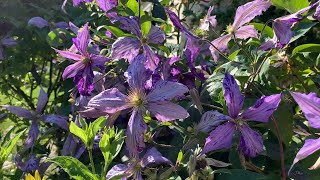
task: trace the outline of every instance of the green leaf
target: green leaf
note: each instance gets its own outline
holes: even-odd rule
[[[135,0],[128,0],[127,4],[126,5],[131,11],[132,9],[132,12],[136,15],[134,16],[139,16],[139,3]],[[140,16],[143,16],[145,14],[143,10],[142,9],[141,7],[140,12]]]
[[[97,119],[92,123],[92,129],[93,135],[96,135],[98,131],[102,129],[104,127],[105,127],[107,119],[106,117],[101,117]]]
[[[229,58],[229,59],[233,61],[241,50],[242,49],[239,49],[235,51],[227,57]]]
[[[292,51],[292,55],[294,55],[298,53],[307,52],[320,52],[320,44],[305,44],[301,45],[297,47]]]
[[[308,0],[272,0],[272,3],[273,5],[283,9],[286,9],[288,12],[293,13],[299,11],[299,10],[308,6],[309,6],[309,4]]]
[[[64,40],[60,37],[65,36],[66,36],[67,33],[68,35],[68,31],[62,29],[56,28],[58,29],[55,29],[49,32],[46,39],[50,46],[55,47],[62,46],[64,42]]]
[[[23,134],[26,131],[24,130],[22,131],[15,136],[14,138],[7,142],[1,147],[0,152],[0,167],[2,167],[5,160],[6,160],[13,149],[17,142]]]
[[[70,132],[78,137],[87,145],[88,143],[88,137],[85,131],[79,127],[73,122],[71,121],[69,129],[70,129]]]
[[[125,36],[126,33],[124,32],[120,29],[116,27],[112,26],[105,26],[106,29],[111,32],[114,36],[118,37],[122,37]]]
[[[183,158],[183,152],[180,150],[178,154],[177,161],[178,163],[182,163],[181,162]]]
[[[305,35],[304,34],[308,32],[311,28],[317,24],[319,23],[317,22],[301,22],[293,29],[295,36],[291,38],[290,43],[295,41],[301,37]]]
[[[147,37],[147,35],[148,35],[151,28],[151,21],[146,21],[141,24],[141,29],[143,37]]]
[[[267,35],[271,38],[273,38],[274,35],[273,30],[271,27],[261,23],[249,23],[254,26],[254,28],[262,32]]]
[[[58,156],[47,160],[56,164],[62,168],[70,177],[75,179],[78,180],[90,179],[91,180],[99,180],[99,179],[96,175],[92,174],[88,168],[77,159],[69,156]]]

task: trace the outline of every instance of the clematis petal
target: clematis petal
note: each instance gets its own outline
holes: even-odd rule
[[[69,24],[67,22],[61,21],[59,22],[54,23],[54,28],[58,28],[67,30],[68,28],[69,30]]]
[[[229,116],[235,119],[236,118],[237,118],[239,113],[242,108],[244,101],[244,97],[241,93],[239,87],[236,82],[233,76],[228,73],[226,73],[223,81],[224,93],[224,97],[226,101],[226,103],[228,107]]]
[[[251,157],[255,157],[260,153],[263,151],[263,140],[261,135],[257,132],[251,129],[248,125],[244,124],[245,125],[240,126],[239,131],[240,129],[241,134],[240,138],[239,149],[246,155]]]
[[[166,37],[165,34],[161,28],[157,27],[152,25],[148,35],[147,34],[148,43],[155,44],[160,44],[164,41]]]
[[[39,134],[39,123],[36,121],[32,121],[32,123],[30,129],[28,133],[28,137],[24,144],[24,150],[26,150],[32,147],[37,139],[37,138]]]
[[[70,22],[69,23],[69,27],[71,31],[75,34],[78,34],[79,30],[79,26],[78,28],[74,23]]]
[[[20,117],[29,119],[33,118],[33,117],[32,113],[28,110],[27,109],[16,106],[4,105],[0,106],[4,108],[5,108],[12,113]]]
[[[67,156],[70,155],[70,156],[74,155],[77,145],[77,141],[72,133],[69,133],[65,141],[63,146],[62,153],[63,156]]]
[[[76,83],[77,88],[80,94],[81,95],[86,96],[90,96],[92,91],[93,91],[94,87],[93,82],[94,75],[93,73],[92,66],[88,66],[88,64],[81,72],[77,73],[75,77],[74,78],[74,83]]]
[[[273,24],[274,33],[278,40],[281,45],[285,45],[289,43],[291,39],[294,35],[294,33],[291,29],[291,25],[280,21],[275,20]]]
[[[151,47],[145,44],[143,46],[143,52],[146,58],[145,66],[146,68],[152,70],[150,71],[155,71],[155,70],[157,67],[160,61],[160,59],[156,53],[151,49]]]
[[[84,117],[91,118],[98,118],[102,116],[106,116],[108,113],[103,111],[103,110],[93,108],[89,108],[87,109],[86,109],[82,111],[78,112]]]
[[[305,94],[297,92],[290,92],[293,97],[301,109],[305,116],[309,122],[310,126],[314,128],[320,128],[320,98],[314,93]]]
[[[194,38],[198,38],[194,35],[183,25],[182,24],[180,21],[179,17],[172,11],[168,8],[165,8],[166,12],[167,12],[172,23],[178,30],[184,33],[188,36],[190,36]]]
[[[83,56],[69,51],[65,51],[57,50],[55,48],[55,51],[59,53],[62,57],[70,59],[77,61],[80,61],[85,58]]]
[[[46,92],[41,88],[40,87],[40,91],[37,104],[36,111],[34,111],[38,114],[42,114],[43,111],[48,101],[48,96]]]
[[[282,95],[280,94],[276,94],[274,95],[266,96],[262,96],[253,106],[243,112],[241,116],[243,117],[241,118],[248,120],[252,120],[267,123],[269,119],[269,118],[277,108],[281,100]]]
[[[71,65],[70,65],[67,67],[66,68],[63,73],[62,78],[63,76],[63,80],[64,80],[68,78],[75,77],[81,70],[82,72],[85,67],[85,64],[81,61],[79,61],[75,63]]]
[[[105,68],[104,64],[107,62],[109,62],[111,59],[107,57],[101,55],[97,55],[93,54],[90,57],[91,61],[92,59],[93,67],[97,67],[101,69],[102,70],[106,69]]]
[[[49,25],[48,21],[44,19],[41,17],[35,17],[31,18],[28,22],[28,25],[31,25],[36,26],[36,27],[41,29],[42,28],[49,26]]]
[[[120,28],[121,28],[130,32],[131,32],[140,39],[142,36],[141,29],[138,17],[132,16],[120,16],[116,18],[120,23]]]
[[[267,0],[255,0],[250,2],[249,2],[237,8],[235,18],[232,26],[234,30],[238,29],[239,28],[243,25],[249,22],[257,16],[261,15],[264,11],[265,11],[271,6],[271,2]]]
[[[52,123],[55,124],[61,128],[67,131],[69,131],[69,118],[65,116],[58,115],[52,114],[48,114],[50,115],[42,115],[41,118],[44,122],[48,123]]]
[[[320,150],[320,138],[316,139],[306,139],[304,144],[303,146],[298,152],[288,172],[288,174],[289,174],[293,167],[296,163],[312,154],[317,151]]]
[[[73,38],[73,42],[74,44],[82,55],[88,57],[88,50],[87,52],[88,45],[90,41],[90,33],[88,25],[88,23],[87,23],[79,30],[76,38]]]
[[[147,96],[147,101],[151,102],[155,102],[160,101],[170,100],[176,97],[184,95],[184,93],[188,92],[189,90],[186,86],[180,83],[168,81],[160,80],[154,85],[154,87]]]
[[[314,12],[313,18],[314,18],[319,21],[320,19],[320,4],[319,4],[316,9],[315,14]]]
[[[146,133],[147,129],[148,128],[146,123],[144,121],[142,114],[139,110],[136,110],[134,109],[131,115],[129,120],[128,125],[126,132],[126,145],[129,152],[130,156],[135,158],[139,158],[139,153],[140,153],[144,150],[145,146],[144,139],[144,134]]]
[[[233,119],[228,116],[226,116],[222,114],[217,111],[208,111],[203,114],[199,123],[197,126],[197,128],[199,131],[208,133],[210,132],[216,127],[223,122]]]
[[[211,42],[216,48],[215,48],[212,46],[209,47],[209,49],[212,55],[214,61],[217,61],[219,57],[219,55],[220,55],[218,50],[220,50],[222,52],[228,52],[228,47],[227,45],[228,43],[231,39],[231,35],[229,34],[227,35],[225,35],[216,39]]]
[[[122,38],[118,38],[112,45],[111,53],[111,57],[116,59],[125,58],[129,60],[130,63],[139,53],[139,52],[141,45],[140,41],[138,39],[129,37],[120,37]]]
[[[204,154],[215,150],[222,149],[228,149],[231,147],[232,143],[233,136],[235,129],[235,124],[231,122],[228,122],[222,125],[221,125],[214,129],[206,139],[206,141],[203,149],[201,153],[202,154]]]
[[[139,55],[135,57],[133,61],[129,66],[125,75],[127,78],[128,83],[131,88],[134,89],[141,89],[145,86],[144,85],[148,78],[147,75],[146,69],[144,66],[146,59],[144,55]]]
[[[9,48],[18,44],[14,39],[12,36],[7,35],[1,40],[1,44],[8,48]]]
[[[155,165],[164,164],[173,165],[171,161],[165,157],[163,157],[161,153],[154,147],[150,148],[152,149],[147,150],[147,151],[143,157],[141,161],[141,167],[144,168],[151,165]]]
[[[96,89],[99,93],[105,90],[104,84],[105,82],[105,78],[103,74],[99,72],[95,71],[92,73],[94,73],[94,77],[93,82],[94,80],[94,85],[95,91]]]
[[[248,26],[243,26],[241,27],[237,30],[236,30],[235,34],[236,38],[242,39],[246,39],[250,37],[253,37],[258,38],[258,33],[254,27],[253,25],[246,25]]]
[[[101,9],[105,12],[107,12],[107,13],[107,16],[115,18],[113,17],[116,17],[117,13],[115,12],[108,12],[109,11],[114,8],[117,7],[118,3],[118,0],[96,0],[96,2]]]
[[[178,105],[168,101],[153,101],[155,102],[151,102],[147,103],[146,108],[148,110],[160,121],[163,122],[169,121],[177,119],[184,119],[190,116],[189,115],[189,114],[185,109]]]
[[[211,12],[212,12],[214,7],[212,6],[210,6],[207,13],[206,17],[204,19],[203,24],[202,22],[199,28],[205,31],[209,31],[210,23],[213,28],[217,25],[217,23],[216,16],[211,16]]]
[[[266,51],[268,51],[272,49],[277,47],[277,39],[275,35],[274,38],[269,40],[262,44],[259,48],[259,50]]]
[[[110,180],[118,176],[125,175],[125,174],[128,169],[129,168],[127,164],[118,164],[114,166],[108,171],[108,172],[106,176],[106,179],[109,180]],[[122,180],[126,180],[126,178],[122,177],[124,178],[119,179]]]
[[[110,89],[108,89],[100,93],[92,98],[88,103],[88,107],[90,108],[94,108],[97,110],[102,111],[108,113],[113,113],[129,108],[130,106],[126,104],[126,100],[125,102],[127,96],[121,93],[118,89],[114,88]]]

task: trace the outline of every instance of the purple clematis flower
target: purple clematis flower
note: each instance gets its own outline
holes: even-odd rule
[[[246,39],[250,37],[253,37],[258,38],[257,34],[258,34],[253,25],[243,25],[249,22],[257,16],[262,14],[262,12],[266,11],[271,5],[271,1],[261,0],[255,0],[251,2],[249,2],[237,8],[235,18],[233,24],[228,26],[226,31],[229,33],[216,39],[211,42],[216,48],[223,52],[228,52],[228,48],[227,45],[228,43],[233,37],[241,39]],[[214,61],[217,61],[219,57],[219,52],[215,48],[211,46],[210,49]]]
[[[132,61],[139,53],[141,47],[142,47],[144,56],[146,57],[145,67],[153,71],[157,68],[160,59],[156,53],[151,48],[150,44],[161,44],[165,39],[165,35],[163,31],[158,27],[151,25],[151,28],[147,36],[145,38],[142,34],[140,24],[138,18],[133,16],[127,17],[119,17],[117,18],[120,23],[122,28],[133,33],[137,37],[123,37],[119,38],[113,43],[111,57],[119,59],[120,58],[125,58],[129,60],[129,63],[132,63]]]
[[[14,38],[8,35],[7,35],[1,39],[0,44],[0,60],[3,60],[5,58],[5,54],[3,46],[7,48],[9,48],[13,46],[17,45],[17,42],[13,39]]]
[[[177,96],[181,96],[188,91],[188,88],[182,84],[179,83],[161,80],[156,83],[149,93],[146,92],[144,88],[146,80],[148,79],[147,72],[144,66],[146,59],[143,55],[138,55],[129,66],[126,74],[130,89],[129,96],[122,94],[117,88],[107,89],[91,99],[88,104],[88,110],[81,112],[86,116],[86,114],[112,114],[127,109],[133,109],[128,123],[128,127],[126,133],[126,141],[127,147],[132,157],[136,157],[145,147],[144,140],[144,134],[147,130],[147,124],[144,122],[143,115],[147,110],[160,121],[164,122],[172,120],[185,118],[189,116],[188,112],[180,106],[169,101]]]
[[[41,17],[37,17],[39,16],[31,18],[28,22],[29,27],[30,26],[33,25],[31,26],[36,26],[36,27],[41,29],[45,27],[48,27],[49,26],[49,22]]]
[[[266,51],[276,47],[281,48],[282,48],[287,44],[289,43],[291,39],[294,35],[294,33],[291,29],[294,24],[303,20],[305,16],[303,14],[305,13],[319,4],[319,1],[315,3],[292,14],[286,16],[280,17],[274,20],[273,23],[274,38],[268,41],[261,45],[262,46],[258,49],[264,50]]]
[[[216,27],[217,23],[216,16],[211,16],[211,12],[212,12],[214,7],[212,6],[210,6],[208,10],[207,14],[200,26],[200,30],[201,29],[205,31],[209,31],[210,24],[213,28]]]
[[[47,115],[43,115],[43,112],[46,105],[48,101],[48,97],[44,90],[41,87],[36,109],[33,113],[28,110],[17,106],[3,105],[2,107],[6,108],[8,110],[12,113],[20,117],[25,118],[31,120],[32,123],[29,131],[27,140],[25,141],[24,148],[26,150],[32,147],[37,139],[37,138],[39,134],[39,121],[41,120],[45,122],[46,123],[52,123],[67,131],[69,131],[69,126],[68,117],[52,114]]]
[[[306,118],[309,122],[309,125],[313,128],[320,129],[320,98],[314,93],[306,94],[295,92],[290,92],[293,97],[301,109]],[[291,170],[296,163],[301,160],[307,157],[317,151],[320,150],[320,138],[316,139],[309,139],[305,140],[305,144],[303,146],[298,152],[288,173],[290,173]],[[316,164],[309,168],[310,169],[314,169],[319,168]]]
[[[93,68],[97,66],[100,70],[104,70],[104,63],[110,60],[110,59],[104,56],[95,54],[91,54],[88,50],[88,45],[90,40],[90,36],[89,32],[88,23],[84,25],[84,26],[81,32],[78,32],[77,37],[72,39],[73,43],[77,50],[81,54],[76,54],[75,52],[67,51],[55,50],[63,57],[71,59],[77,62],[68,66],[64,71],[62,76],[64,80],[73,77],[79,91],[81,95],[89,96],[94,88],[93,83],[94,74],[93,73]]]
[[[173,166],[172,162],[166,158],[162,156],[162,155],[157,149],[153,147],[146,152],[142,159],[138,159],[133,162],[131,162],[128,164],[118,164],[112,167],[108,172],[105,179],[109,180],[118,176],[122,177],[121,180],[125,180],[130,177],[134,177],[132,179],[143,180],[141,173],[141,172],[144,168],[149,167],[153,165],[167,164],[168,165]]]
[[[216,111],[209,114],[205,114],[207,118],[211,119],[218,122],[223,120],[225,123],[215,128],[206,139],[205,145],[202,152],[203,154],[211,151],[221,149],[230,148],[232,144],[233,135],[237,129],[241,134],[240,139],[239,150],[246,155],[251,157],[255,157],[263,151],[263,140],[261,135],[257,132],[251,129],[247,123],[249,121],[254,121],[266,123],[268,122],[269,118],[272,114],[277,108],[281,100],[281,94],[277,94],[268,96],[264,96],[259,99],[254,105],[240,114],[244,101],[244,97],[241,93],[239,87],[236,82],[233,76],[227,73],[226,74],[223,83],[224,91],[224,95],[228,109],[229,116],[226,116]],[[210,128],[202,128],[199,126],[200,130],[202,129],[204,131],[210,130]],[[209,123],[212,125],[216,126],[216,123]],[[210,121],[207,119],[203,119],[202,121]]]
[[[114,8],[118,6],[118,0],[96,0],[97,5],[105,12],[106,12],[106,15],[111,18],[115,18],[117,17],[117,13],[115,12],[107,12]]]

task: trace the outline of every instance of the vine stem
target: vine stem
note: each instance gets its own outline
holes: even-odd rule
[[[97,174],[96,173],[93,160],[92,152],[92,148],[88,148],[88,150],[90,161],[90,165],[92,169],[93,174]]]
[[[282,176],[282,180],[286,180],[285,164],[284,159],[284,151],[283,149],[282,138],[280,137],[279,130],[276,120],[272,114],[271,118],[275,128],[277,138],[278,138],[279,145],[280,151],[281,168]]]
[[[228,61],[233,61],[231,60],[220,50],[208,40],[203,38],[204,39],[199,39],[208,43],[215,49],[219,52],[220,55],[224,57],[224,58],[230,60]]]

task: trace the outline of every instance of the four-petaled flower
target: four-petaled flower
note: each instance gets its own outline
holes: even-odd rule
[[[144,66],[146,59],[143,55],[138,55],[129,66],[126,74],[128,83],[130,87],[130,91],[128,97],[115,88],[105,90],[90,100],[88,104],[88,110],[82,112],[82,114],[88,117],[91,115],[96,116],[96,114],[102,115],[103,114],[112,114],[127,109],[132,109],[132,113],[128,123],[126,134],[126,141],[127,147],[131,155],[135,157],[145,148],[144,140],[144,135],[147,129],[147,124],[144,122],[143,115],[147,110],[160,121],[164,122],[177,119],[187,118],[189,115],[187,111],[180,106],[169,101],[176,97],[181,96],[189,90],[185,85],[175,82],[159,80],[147,94],[144,88],[146,80],[148,79],[147,72]]]
[[[126,17],[119,17],[117,18],[121,25],[121,28],[131,32],[136,36],[134,37],[122,37],[118,39],[113,43],[111,57],[116,59],[123,58],[128,59],[129,63],[132,63],[133,59],[138,55],[141,47],[142,47],[144,56],[146,57],[145,67],[153,71],[156,69],[159,63],[160,59],[156,53],[152,49],[150,45],[155,44],[161,44],[165,39],[165,35],[163,31],[158,27],[151,25],[151,28],[148,34],[144,36],[142,33],[138,18],[130,15]]]
[[[216,115],[207,116],[208,118],[215,117],[211,120],[220,121],[224,121],[225,123],[215,128],[206,139],[205,145],[203,149],[202,153],[206,153],[215,150],[229,148],[231,147],[232,143],[233,136],[236,130],[240,131],[241,134],[240,139],[239,150],[248,156],[252,157],[256,156],[263,151],[263,140],[261,135],[257,132],[251,129],[247,123],[249,121],[254,121],[266,123],[268,122],[269,118],[272,114],[277,108],[281,100],[281,94],[277,94],[268,96],[264,96],[259,99],[253,106],[241,113],[239,112],[242,108],[244,101],[244,97],[241,93],[239,87],[236,82],[233,76],[227,73],[223,81],[224,92],[224,96],[228,109],[229,116],[226,116],[217,112],[212,112]],[[215,123],[212,124],[216,125]]]
[[[78,33],[76,38],[73,38],[73,43],[80,55],[70,51],[55,50],[63,57],[71,59],[77,62],[68,66],[64,71],[62,76],[64,80],[65,79],[73,77],[79,91],[81,95],[89,96],[94,88],[93,81],[94,76],[93,71],[93,67],[97,67],[102,70],[104,70],[104,63],[110,60],[110,59],[104,56],[90,53],[88,50],[88,45],[90,41],[90,37],[88,23],[84,25],[84,26],[81,32]]]

